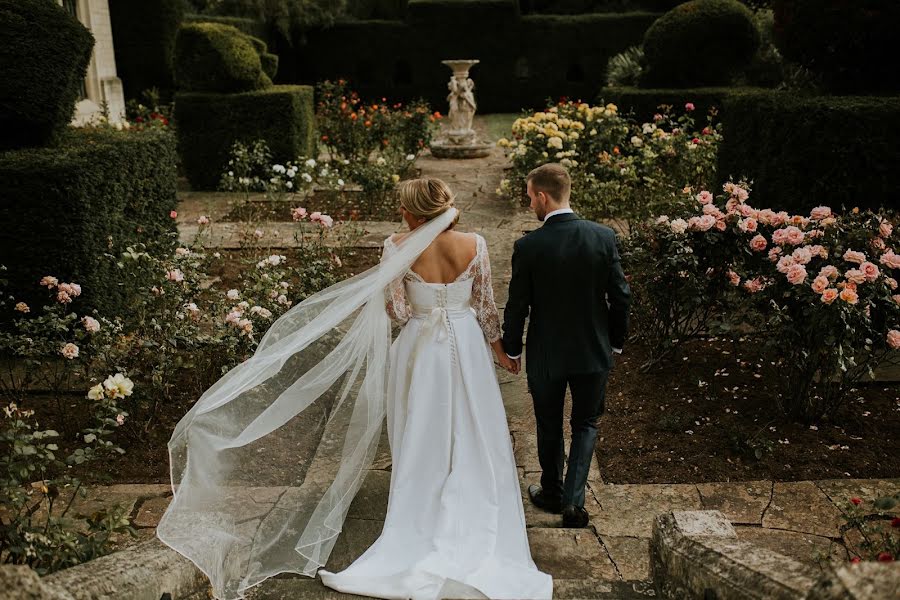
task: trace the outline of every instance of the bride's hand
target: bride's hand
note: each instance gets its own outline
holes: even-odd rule
[[[500,366],[506,370],[511,373],[516,374],[517,368],[516,361],[510,358],[504,353],[497,354],[497,359]]]

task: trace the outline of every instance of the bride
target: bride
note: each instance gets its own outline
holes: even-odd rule
[[[399,184],[400,211],[411,231],[386,239],[380,264],[368,271],[315,294],[286,313],[267,331],[254,355],[211,386],[178,424],[169,445],[174,497],[156,531],[162,541],[193,561],[210,579],[217,599],[243,598],[249,588],[278,573],[319,574],[324,584],[338,591],[380,598],[552,598],[552,578],[536,568],[529,549],[518,478],[503,404],[490,352],[505,369],[515,367],[502,349],[486,243],[480,235],[453,231],[458,216],[449,187],[439,179],[416,179]],[[353,499],[373,462],[385,420],[392,467],[387,512],[381,536],[347,568],[337,574],[324,569]],[[389,317],[404,326],[392,344]]]

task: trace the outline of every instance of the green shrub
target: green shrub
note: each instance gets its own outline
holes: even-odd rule
[[[210,23],[190,23],[180,27],[175,46],[175,72],[176,82],[180,90],[196,92],[239,92],[259,89],[263,84],[260,77],[262,70],[259,55],[249,37],[233,27]]]
[[[270,79],[274,79],[278,70],[279,58],[276,54],[264,53],[260,54],[260,58],[262,70]]]
[[[182,0],[151,0],[140,2],[129,0],[110,0],[109,5],[111,23],[115,42],[114,46],[117,72],[122,81],[126,99],[138,99],[144,90],[158,88],[165,98],[170,98],[174,87],[173,68],[173,57],[176,36],[184,15]]]
[[[275,86],[267,89],[236,94],[180,93],[176,96],[175,119],[178,124],[179,149],[186,174],[194,189],[215,189],[229,157],[229,151],[236,140],[246,143],[261,139],[265,141],[271,150],[273,161],[280,162],[294,159],[299,155],[312,155],[314,148],[314,126],[313,89],[308,86]]]
[[[895,29],[900,17],[900,3],[893,0],[872,0],[864,2],[849,2],[834,0],[779,0],[774,3],[776,40],[779,48],[787,59],[800,63],[820,76],[825,86],[836,92],[857,94],[869,91],[900,91],[900,72],[897,67],[900,57],[900,48],[897,44]]]
[[[774,208],[785,210],[805,210],[825,203],[836,209],[842,207],[900,207],[900,191],[896,183],[896,165],[900,163],[900,97],[803,97],[788,93],[760,92],[751,94],[735,94],[725,99],[722,117],[724,141],[720,149],[718,171],[721,178],[746,176],[753,181],[755,195]]]
[[[407,7],[408,19],[412,22],[459,22],[474,23],[481,20],[513,19],[518,16],[518,2],[514,0],[409,0]]]
[[[55,3],[44,0],[0,0],[0,29],[3,39],[0,49],[0,119],[0,150],[13,148],[44,145],[56,139],[72,119],[91,54],[94,41],[90,32]]]
[[[171,133],[164,131],[120,132],[101,130],[69,130],[58,148],[27,149],[0,153],[0,187],[4,192],[0,201],[0,222],[16,225],[0,228],[0,255],[8,269],[6,276],[12,289],[22,292],[22,301],[42,305],[26,294],[43,291],[34,284],[45,275],[54,274],[64,281],[77,282],[83,286],[87,305],[113,315],[125,312],[132,291],[121,285],[114,262],[97,259],[106,252],[116,256],[129,245],[142,242],[151,247],[170,251],[174,242],[175,224],[168,212],[176,208],[175,142]]]
[[[203,14],[187,14],[184,18],[184,22],[189,23],[211,23],[231,26],[236,28],[248,35],[261,39],[268,39],[268,32],[265,23],[253,18],[249,18],[222,16]]]
[[[759,34],[754,23],[752,12],[736,0],[692,0],[676,7],[658,19],[646,32],[643,46],[646,58],[646,67],[643,83],[645,87],[680,87],[722,85],[730,83],[733,76],[749,64],[759,45]]]
[[[640,79],[643,68],[644,53],[641,47],[633,46],[623,52],[612,57],[607,64],[606,75],[606,84],[611,87],[628,86],[637,85]]]

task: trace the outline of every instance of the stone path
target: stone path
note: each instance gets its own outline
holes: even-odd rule
[[[839,510],[852,495],[868,498],[897,491],[900,480],[861,480],[776,483],[771,481],[667,485],[604,485],[595,458],[591,466],[587,506],[592,518],[587,529],[561,529],[560,517],[538,511],[530,504],[524,491],[528,484],[539,481],[534,417],[524,378],[498,371],[518,468],[532,554],[539,567],[554,576],[556,598],[638,598],[650,596],[648,547],[652,520],[659,513],[675,509],[719,509],[735,524],[740,536],[811,564],[823,557],[847,560],[847,549],[859,541],[844,538],[839,530]],[[497,149],[489,158],[473,161],[441,161],[425,156],[417,162],[424,175],[441,177],[453,187],[461,213],[460,230],[481,232],[489,244],[497,305],[505,306],[513,241],[538,225],[528,210],[513,206],[494,194],[506,162]],[[379,536],[387,506],[390,459],[385,437],[379,455],[352,507],[327,568],[333,571],[345,568]],[[143,537],[150,537],[170,497],[167,486],[112,486],[102,493],[109,498],[133,496],[132,513]],[[262,583],[248,597],[255,600],[349,598],[325,588],[319,581],[285,574]],[[227,213],[229,195],[183,193],[179,211],[179,227],[184,241],[192,239],[200,213],[216,218]],[[374,247],[399,227],[399,223],[366,222],[362,246]],[[238,224],[214,225],[212,242],[231,248],[237,238]],[[284,223],[284,232],[265,238],[264,243],[289,245],[295,224]]]

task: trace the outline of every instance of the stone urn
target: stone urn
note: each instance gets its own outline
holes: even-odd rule
[[[432,155],[438,158],[477,158],[489,155],[493,144],[479,141],[472,127],[473,118],[477,108],[474,91],[475,85],[469,74],[469,69],[480,62],[479,60],[445,60],[441,63],[447,65],[453,72],[447,87],[449,92],[447,98],[449,105],[448,116],[441,135],[430,144]]]

